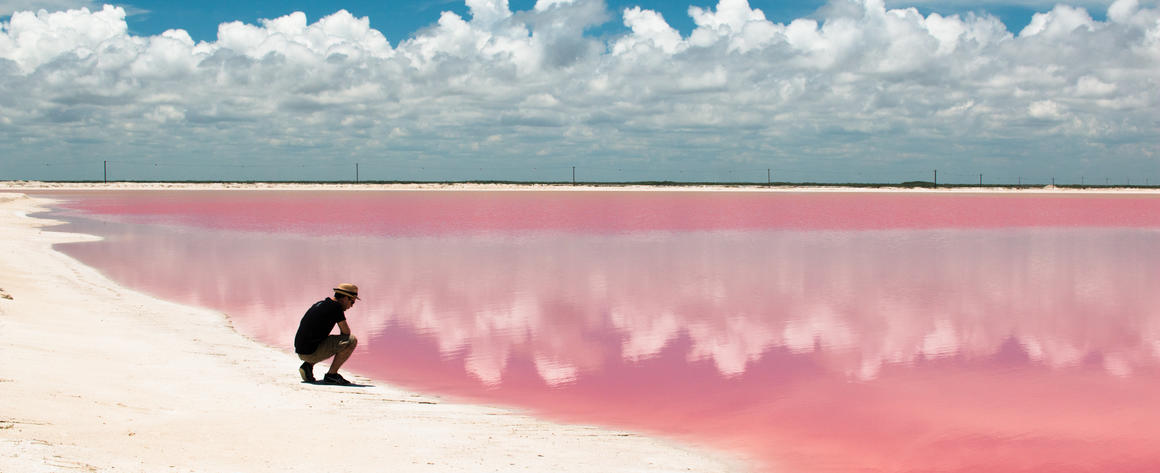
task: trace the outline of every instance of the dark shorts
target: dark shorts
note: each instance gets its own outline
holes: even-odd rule
[[[348,336],[338,335],[329,335],[318,347],[312,354],[298,354],[300,359],[309,363],[314,364],[332,357],[344,349],[357,347],[357,338],[353,335]]]

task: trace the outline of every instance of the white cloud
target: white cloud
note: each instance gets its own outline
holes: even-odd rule
[[[1055,120],[1063,118],[1063,111],[1061,106],[1056,102],[1049,100],[1044,100],[1031,103],[1028,108],[1029,113],[1032,117],[1044,119],[1050,119]]]
[[[1139,0],[1116,0],[1107,10],[1107,14],[1108,18],[1114,21],[1122,23],[1129,21],[1139,9]]]
[[[1015,6],[1033,9],[1049,9],[1061,3],[1057,0],[889,0],[885,3],[892,8],[905,8],[911,6],[946,7],[972,9]],[[1069,4],[1090,9],[1102,9],[1113,3],[1112,0],[1071,0]]]
[[[69,137],[108,145],[84,147],[85,153],[147,152],[155,142],[180,141],[200,157],[257,142],[295,143],[334,156],[372,155],[380,159],[411,159],[417,150],[450,166],[469,161],[475,168],[514,161],[527,166],[578,164],[619,170],[621,161],[652,162],[649,167],[728,167],[747,162],[797,168],[822,176],[858,168],[927,168],[950,158],[930,143],[954,144],[957,159],[1010,152],[1006,165],[1081,169],[1094,153],[1119,165],[1147,169],[1158,145],[1153,112],[1160,104],[1154,73],[1160,65],[1160,12],[1149,2],[1118,0],[1102,22],[1082,7],[1059,5],[1039,14],[1016,36],[989,14],[923,15],[914,9],[885,7],[880,1],[835,0],[815,18],[775,24],[743,0],[722,0],[710,8],[690,7],[695,29],[684,37],[658,13],[637,7],[610,13],[600,0],[540,0],[532,10],[513,12],[506,0],[470,0],[467,19],[446,11],[437,23],[394,46],[365,19],[341,11],[313,21],[298,12],[252,24],[222,23],[216,40],[196,43],[181,29],[149,37],[129,35],[123,8],[15,13],[0,29],[0,114],[6,119],[0,150],[32,160],[69,152],[59,137],[65,122]],[[614,15],[630,30],[619,37],[601,38],[583,33]],[[872,166],[863,161],[868,154],[881,157]],[[1075,120],[1049,124],[1063,113]],[[133,134],[122,132],[125,123],[135,123]]]
[[[784,33],[784,27],[767,21],[762,11],[750,8],[746,0],[721,0],[715,11],[690,6],[689,13],[697,27],[688,39],[693,45],[706,46],[722,38],[726,38],[730,41],[729,50],[744,53],[768,45]]]
[[[91,10],[100,10],[102,3],[88,0],[2,0],[0,3],[0,16],[7,16],[19,11],[28,11],[35,12],[41,10],[52,12],[70,10],[78,10],[83,8],[87,8]]]
[[[341,55],[348,59],[361,60],[363,55],[374,57],[390,57],[393,52],[389,43],[381,33],[370,28],[368,18],[355,18],[343,9],[336,13],[321,19],[316,23],[308,25],[305,14],[297,12],[271,20],[261,20],[261,27],[235,22],[224,24],[219,27],[217,46],[257,59],[263,58],[270,54],[277,54],[297,63],[312,64],[329,59],[332,55]]]
[[[574,3],[574,0],[537,0],[534,7],[535,11],[545,11],[557,5],[569,5]]]
[[[1049,13],[1036,13],[1029,24],[1021,31],[1020,36],[1044,35],[1050,38],[1063,38],[1080,28],[1090,31],[1094,30],[1094,22],[1086,10],[1059,4]]]
[[[159,105],[152,111],[146,113],[146,117],[147,119],[162,123],[174,121],[179,121],[185,118],[184,112],[171,105]]]
[[[83,58],[92,54],[103,45],[141,41],[128,35],[124,9],[107,5],[100,10],[91,12],[87,9],[35,13],[24,11],[14,13],[4,29],[5,36],[4,49],[0,51],[0,57],[16,61],[26,71],[31,71],[48,61],[61,55],[70,53]]]
[[[1101,97],[1113,95],[1116,91],[1116,86],[1093,76],[1086,75],[1079,78],[1076,87],[1076,95],[1080,97]]]
[[[667,54],[673,54],[686,47],[679,33],[666,22],[661,14],[654,11],[634,7],[627,9],[623,12],[624,24],[632,30],[632,34],[626,36],[615,43],[612,49],[614,55],[637,54],[646,55],[650,54],[650,50],[657,50]]]
[[[472,17],[472,21],[484,26],[490,26],[511,16],[512,13],[509,7],[507,0],[465,0]]]

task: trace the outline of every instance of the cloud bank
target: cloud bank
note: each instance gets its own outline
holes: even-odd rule
[[[975,180],[976,173],[1013,180],[1015,176],[1156,176],[1159,183],[1160,11],[1148,2],[1117,0],[1099,22],[1085,8],[1060,5],[1039,14],[1020,32],[1011,32],[995,17],[984,14],[946,16],[888,7],[880,0],[833,0],[814,18],[774,24],[745,0],[721,0],[712,8],[689,7],[696,28],[684,37],[657,12],[636,7],[610,13],[600,0],[540,0],[531,11],[512,11],[505,0],[467,0],[467,18],[448,12],[409,39],[392,44],[365,19],[340,11],[312,22],[299,12],[253,24],[220,24],[216,42],[194,42],[184,30],[171,30],[155,37],[129,34],[122,7],[15,13],[0,29],[0,158],[16,177],[51,178],[44,173],[89,173],[101,159],[133,164],[121,177],[191,177],[325,178],[348,175],[348,164],[358,162],[370,178],[566,178],[562,171],[575,165],[591,179],[766,179],[766,168],[789,180],[900,180],[929,177],[933,166],[947,179]],[[584,34],[611,19],[620,19],[631,32],[608,38]]]

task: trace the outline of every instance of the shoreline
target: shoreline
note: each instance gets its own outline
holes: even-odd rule
[[[0,396],[0,471],[43,472],[77,469],[91,471],[368,471],[554,471],[708,472],[747,471],[754,467],[730,454],[628,432],[590,426],[552,423],[511,409],[456,403],[387,386],[345,387],[301,384],[295,371],[299,362],[288,351],[266,346],[235,331],[224,313],[159,300],[116,284],[95,270],[51,248],[56,243],[93,240],[97,237],[51,231],[57,222],[28,215],[47,208],[49,200],[22,194],[9,183],[0,183],[0,293],[0,323]],[[354,373],[353,380],[364,385],[372,382]]]
[[[766,192],[771,193],[822,192],[873,193],[949,193],[981,194],[996,193],[1035,194],[1160,194],[1160,187],[1084,187],[1080,188],[1061,186],[990,186],[946,185],[938,187],[904,187],[900,185],[874,184],[863,187],[852,185],[763,185],[759,183],[749,184],[673,184],[669,185],[622,183],[597,184],[493,183],[450,182],[446,183],[362,183],[344,182],[322,183],[260,182],[107,182],[0,181],[0,191],[19,192],[26,190],[37,191],[82,190],[306,190],[389,191],[599,191],[613,192],[622,191],[647,192]]]

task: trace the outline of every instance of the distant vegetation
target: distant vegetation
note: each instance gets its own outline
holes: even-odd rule
[[[457,184],[506,185],[575,186],[598,187],[647,186],[672,187],[686,187],[703,186],[749,188],[837,187],[848,188],[971,188],[994,189],[1042,189],[1046,184],[958,184],[936,183],[929,181],[907,181],[899,183],[817,182],[734,182],[698,181],[557,181],[480,180],[436,181],[388,180],[331,180],[327,181],[277,180],[244,180],[232,181],[210,180],[111,180],[107,183],[132,183],[219,184],[306,184],[329,185],[362,184],[374,185],[403,184],[448,185]],[[1115,188],[1160,189],[1160,185],[1094,185],[1060,184],[1055,187],[1066,189],[1100,189]],[[60,181],[36,181],[54,183],[99,184],[105,182],[100,180],[64,180]]]
[[[908,181],[900,184],[901,187],[914,188],[934,188],[938,186],[934,182],[926,181]]]

